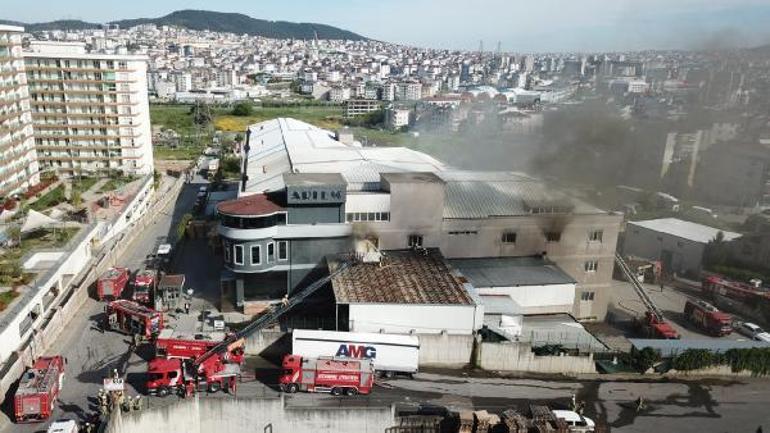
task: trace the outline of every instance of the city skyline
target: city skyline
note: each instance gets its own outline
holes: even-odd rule
[[[340,0],[325,2],[322,8],[308,0],[293,1],[291,6],[275,1],[261,2],[258,6],[239,0],[223,1],[212,8],[210,3],[197,0],[186,2],[174,0],[159,3],[140,0],[126,4],[116,4],[108,11],[98,8],[93,0],[76,0],[74,5],[51,4],[43,8],[30,9],[27,4],[19,0],[9,0],[2,18],[29,23],[68,19],[98,22],[144,17],[155,18],[180,9],[195,9],[242,13],[258,19],[321,23],[335,26],[358,33],[370,38],[389,42],[432,48],[476,50],[482,40],[487,50],[494,50],[499,41],[504,51],[519,52],[592,51],[612,51],[658,49],[695,49],[713,47],[754,46],[770,43],[770,32],[763,27],[770,17],[770,2],[753,0],[718,1],[684,0],[672,6],[661,0],[648,1],[643,8],[630,1],[589,0],[578,5],[557,0],[548,0],[532,4],[494,0],[487,0],[484,7],[468,10],[465,3],[454,0],[443,1],[439,12],[434,2],[427,0],[396,0],[385,3],[355,2]]]

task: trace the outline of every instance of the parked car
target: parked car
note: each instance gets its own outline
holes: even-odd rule
[[[738,332],[752,339],[757,341],[770,342],[770,333],[764,331],[762,328],[755,324],[747,322],[740,324],[737,328]]]
[[[553,410],[553,415],[557,418],[563,419],[567,423],[570,433],[595,433],[595,424],[593,420],[587,417],[585,417],[573,411],[565,410]]]

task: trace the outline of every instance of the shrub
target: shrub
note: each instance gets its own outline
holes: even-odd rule
[[[231,114],[235,116],[249,116],[253,115],[254,111],[252,104],[246,101],[242,101],[235,104],[232,110]]]

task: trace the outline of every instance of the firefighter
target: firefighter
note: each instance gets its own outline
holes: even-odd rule
[[[130,396],[129,396],[121,400],[121,410],[124,412],[130,412],[132,407],[131,400],[132,400]]]
[[[287,307],[289,303],[288,295],[284,295],[281,301],[281,303],[283,307]]]
[[[140,334],[136,333],[134,334],[133,335],[133,345],[134,349],[137,349],[141,343],[141,338]]]
[[[636,411],[639,412],[645,409],[646,409],[646,404],[644,398],[641,396],[639,396],[636,401],[635,403],[636,405]]]
[[[106,404],[106,395],[104,389],[99,389],[97,396],[97,399],[99,406],[102,406]]]
[[[133,406],[132,410],[137,411],[141,410],[142,407],[140,397],[142,396],[138,395],[137,395],[134,400]]]
[[[113,369],[113,378],[115,379],[119,379],[120,377],[117,369],[115,369],[117,368]]]
[[[184,306],[185,314],[187,314],[189,315],[191,307],[191,304],[189,302],[185,302]]]

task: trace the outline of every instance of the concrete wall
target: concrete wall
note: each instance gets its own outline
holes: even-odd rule
[[[381,433],[395,424],[393,407],[322,408],[318,407],[286,407],[282,399],[228,398],[196,398],[188,400],[181,400],[170,405],[138,412],[116,415],[112,417],[105,431],[111,433],[180,432],[191,433],[203,433],[220,432],[235,433],[276,432]]]
[[[481,323],[476,323],[476,305],[439,305],[377,304],[350,304],[349,309],[349,331],[354,332],[380,332],[402,334],[413,332],[419,334],[438,334],[442,333],[470,335],[474,330],[481,327]]]
[[[470,335],[426,334],[418,335],[420,343],[419,362],[420,367],[431,366],[456,367],[462,367],[471,363],[474,340],[474,336]]]
[[[154,179],[152,175],[148,175],[144,179],[139,189],[118,218],[108,225],[100,240],[105,242],[124,231],[128,227],[137,222],[146,212],[150,205],[153,194],[153,189]],[[152,153],[150,144],[150,156],[149,163],[150,170],[152,170]]]
[[[586,356],[536,356],[529,345],[520,343],[489,343],[485,342],[480,344],[478,360],[478,366],[486,370],[509,371],[574,374],[583,373],[596,373],[595,364],[592,355]]]

